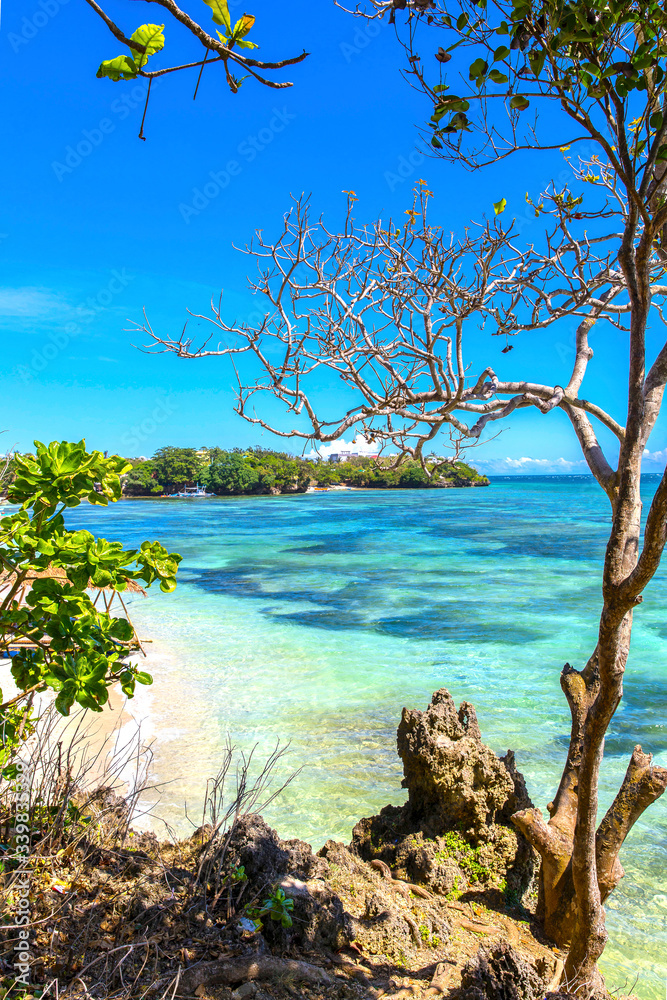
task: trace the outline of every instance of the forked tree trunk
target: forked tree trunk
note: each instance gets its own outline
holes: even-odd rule
[[[598,784],[606,731],[623,694],[623,676],[629,652],[633,607],[641,599],[624,594],[621,587],[637,564],[641,507],[639,489],[642,437],[639,433],[626,467],[631,469],[612,501],[614,509],[613,526],[605,560],[604,599],[597,647],[582,672],[565,663],[560,682],[571,712],[572,724],[568,755],[556,796],[548,806],[550,820],[546,821],[538,809],[524,810],[511,818],[541,856],[539,911],[547,935],[559,946],[570,949],[564,972],[564,984],[579,997],[590,995],[603,984],[596,965],[607,940],[603,903],[624,875],[618,854],[628,833],[643,811],[667,789],[667,769],[652,765],[652,757],[636,746],[620,790],[597,830]]]

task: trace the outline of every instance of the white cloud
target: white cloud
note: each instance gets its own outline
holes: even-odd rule
[[[478,457],[474,450],[463,455],[464,459],[482,472],[496,475],[537,474],[586,474],[589,470],[584,459],[574,461],[568,460],[563,457],[553,458],[512,457],[489,459]],[[320,446],[317,452],[313,450],[305,457],[314,458],[318,456],[325,459],[332,455],[346,451],[364,455],[373,455],[378,453],[379,447],[377,443],[368,444],[362,434],[358,434],[352,443],[342,439]]]
[[[667,464],[667,448],[655,452],[651,452],[647,449],[644,450],[643,457],[643,464],[650,466],[656,466],[660,468],[651,469],[650,471],[662,471]]]
[[[344,451],[351,452],[361,455],[377,455],[381,445],[377,443],[368,443],[361,433],[357,435],[353,442],[347,442],[342,438],[327,444],[320,444],[317,451],[313,450],[305,457],[314,458],[320,457],[324,459],[328,458],[332,454],[339,454]]]
[[[487,459],[479,458],[473,453],[469,453],[466,457],[470,464],[482,471],[492,474],[528,474],[532,473],[541,474],[586,474],[589,470],[584,459],[573,461],[561,457],[555,458],[535,458],[531,457]]]
[[[586,474],[590,471],[584,459],[574,461],[559,457],[554,459],[546,458],[535,458],[531,457],[486,459],[482,457],[477,458],[475,452],[469,452],[465,457],[470,463],[481,471],[490,474],[503,475],[522,474],[557,474],[566,475]],[[653,452],[645,448],[643,456],[643,466],[645,471],[655,472],[663,470],[667,464],[667,448]]]
[[[70,307],[65,299],[57,293],[47,288],[35,287],[20,287],[16,288],[0,287],[0,317],[8,319],[18,319],[43,318],[49,316],[56,311],[61,314],[64,308],[69,311]]]

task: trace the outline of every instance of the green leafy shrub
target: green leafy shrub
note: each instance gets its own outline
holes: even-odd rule
[[[260,907],[250,904],[245,905],[246,916],[253,921],[256,930],[262,929],[263,923],[262,918],[267,917],[274,922],[279,922],[285,928],[291,927],[293,922],[291,914],[294,908],[294,901],[286,895],[283,889],[278,886]]]
[[[108,688],[117,681],[128,698],[133,696],[136,683],[151,684],[152,678],[127,661],[128,655],[137,648],[133,630],[127,619],[97,610],[88,593],[89,587],[124,591],[133,580],[148,588],[157,581],[163,592],[174,590],[180,556],[169,552],[158,542],[143,542],[139,549],[125,550],[120,543],[98,538],[88,531],[66,529],[63,512],[85,501],[102,507],[121,498],[121,476],[131,467],[119,456],[105,458],[99,451],[86,452],[84,440],[78,443],[54,442],[47,446],[37,441],[35,456],[16,456],[14,480],[8,491],[9,500],[21,506],[18,511],[0,519],[0,573],[5,585],[0,596],[0,656],[11,655],[11,672],[20,694],[0,706],[0,762],[6,772],[21,740],[27,735],[25,701],[33,691],[55,690],[57,710],[67,716],[74,703],[99,712],[108,700]]]
[[[294,908],[294,902],[291,898],[287,897],[283,889],[277,888],[264,902],[260,912],[261,916],[268,916],[273,922],[280,922],[283,927],[287,928],[292,926],[292,920],[291,913]]]

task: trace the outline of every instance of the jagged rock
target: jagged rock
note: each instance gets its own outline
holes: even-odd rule
[[[278,882],[287,875],[292,875],[305,880],[323,873],[326,868],[307,843],[296,839],[284,841],[280,839],[276,831],[269,827],[261,816],[254,814],[247,814],[239,818],[228,847],[229,855],[237,865],[242,865],[249,880],[259,888],[267,888]]]
[[[457,712],[452,698],[444,688],[434,693],[430,706],[425,712],[404,709],[397,735],[398,752],[403,762],[405,776],[402,783],[409,793],[406,818],[432,838],[456,828],[474,845],[494,839],[494,827],[500,822],[508,823],[513,812],[531,806],[522,778],[518,782],[513,753],[502,759],[483,743],[474,708],[465,701]]]
[[[397,734],[397,745],[404,769],[403,786],[408,789],[408,802],[402,807],[386,806],[377,816],[362,820],[354,827],[352,848],[365,858],[380,857],[392,867],[399,866],[412,881],[423,881],[436,891],[448,893],[458,878],[466,877],[465,858],[457,856],[442,839],[449,832],[457,832],[478,852],[475,862],[498,878],[505,878],[510,891],[523,892],[531,882],[536,861],[531,848],[510,822],[512,813],[532,806],[523,777],[517,769],[512,750],[500,759],[483,741],[473,706],[465,701],[457,711],[453,700],[445,688],[434,693],[429,707],[425,712],[404,709]]]
[[[543,977],[508,942],[500,942],[489,947],[480,946],[477,955],[466,964],[462,970],[460,1000],[542,1000],[546,983]]]
[[[327,862],[313,853],[309,844],[299,840],[281,840],[275,830],[271,829],[261,816],[252,814],[240,817],[229,844],[228,855],[231,864],[244,867],[253,895],[261,900],[279,885],[294,902],[292,927],[287,929],[267,919],[263,932],[266,939],[271,946],[283,951],[296,947],[312,949],[338,950],[354,938],[349,916],[345,912],[341,900],[319,879],[328,869]]]
[[[397,872],[411,882],[427,884],[431,890],[445,895],[465,884],[467,876],[458,863],[442,837],[431,840],[426,839],[420,830],[417,834],[405,838],[396,846],[395,857],[395,866]]]
[[[419,930],[415,922],[410,922],[388,904],[384,896],[376,892],[366,900],[366,911],[360,919],[353,919],[354,940],[363,948],[364,952],[373,955],[384,955],[401,964],[414,957],[415,949],[420,945]]]
[[[354,899],[361,909],[356,910],[358,916],[351,916],[351,928],[354,940],[368,955],[382,955],[402,966],[406,960],[412,960],[418,949],[426,946],[435,947],[434,941],[441,945],[448,941],[452,930],[441,909],[421,900],[417,900],[418,910],[414,908],[409,898],[395,881],[383,877],[341,844],[329,840],[318,854],[327,861],[329,870],[327,879],[338,878],[354,889]]]
[[[358,856],[347,848],[341,843],[329,839],[318,852],[318,857],[325,859],[330,869],[336,866],[340,868],[347,869],[351,874],[363,877],[367,875],[367,868],[359,861]]]
[[[290,944],[297,942],[303,947],[312,950],[337,951],[349,943],[355,936],[350,916],[345,911],[341,900],[322,880],[314,879],[305,883],[288,876],[279,883],[287,895],[294,900],[294,924],[287,936]],[[269,932],[269,939],[277,937]]]

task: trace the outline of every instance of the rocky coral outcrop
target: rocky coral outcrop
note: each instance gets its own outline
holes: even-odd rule
[[[314,854],[309,844],[296,839],[283,841],[260,815],[251,814],[239,817],[228,848],[228,863],[235,867],[243,867],[252,893],[260,902],[275,888],[281,888],[294,904],[292,927],[287,928],[267,920],[263,933],[269,943],[281,950],[308,949],[338,950],[355,938],[351,922],[338,896],[329,889],[323,880],[329,869],[326,861]]]
[[[307,951],[335,952],[354,941],[366,953],[402,965],[414,960],[419,950],[445,946],[449,936],[449,925],[440,908],[431,906],[428,900],[413,899],[408,886],[385,876],[362,861],[341,844],[329,840],[316,856],[305,842],[296,840],[282,841],[259,815],[241,816],[229,845],[226,865],[233,868],[243,867],[249,883],[246,897],[261,900],[279,887],[294,904],[291,928],[265,919],[262,934],[272,949],[283,954],[295,954]]]
[[[402,966],[415,959],[421,949],[428,951],[446,946],[450,936],[450,926],[440,907],[427,899],[412,897],[408,886],[379,874],[341,844],[329,840],[318,853],[328,864],[327,882],[336,888],[345,903],[354,942],[367,954],[383,957]]]
[[[500,759],[483,743],[473,707],[465,702],[457,711],[447,691],[440,690],[424,713],[404,710],[397,736],[409,801],[358,823],[351,847],[329,840],[317,854],[303,840],[284,840],[257,814],[235,814],[228,830],[207,823],[186,840],[172,843],[129,830],[130,805],[108,786],[73,800],[75,819],[64,825],[55,817],[47,835],[33,842],[35,864],[31,873],[31,972],[42,982],[55,982],[63,995],[117,995],[121,969],[134,997],[166,994],[220,1000],[290,1000],[304,995],[314,1000],[397,1000],[440,997],[454,1000],[567,1000],[558,991],[565,955],[546,944],[540,927],[506,890],[525,885],[533,865],[529,852],[509,822],[513,811],[531,804],[511,752]],[[13,977],[16,931],[8,922],[0,932],[0,976]],[[0,880],[0,903],[12,900],[14,872],[7,867]],[[291,984],[306,982],[309,990],[296,991]]]
[[[267,887],[278,882],[287,874],[305,880],[321,874],[327,867],[313,852],[310,845],[297,839],[281,840],[276,831],[271,828],[260,815],[246,814],[238,818],[228,848],[229,857],[236,864],[244,867],[246,875],[258,888]]]
[[[550,977],[546,968],[540,970],[506,942],[500,941],[488,947],[481,946],[476,956],[468,962],[462,970],[460,1000],[542,1000]]]
[[[404,709],[397,735],[397,747],[404,766],[403,786],[408,789],[408,802],[402,807],[387,806],[377,816],[361,820],[353,830],[353,849],[366,859],[379,857],[414,880],[424,882],[436,892],[446,893],[486,873],[517,896],[524,892],[532,880],[535,862],[531,848],[510,822],[512,813],[532,806],[522,774],[517,770],[512,750],[500,758],[482,740],[474,707],[465,701],[458,710],[446,688],[435,692],[427,711]]]

